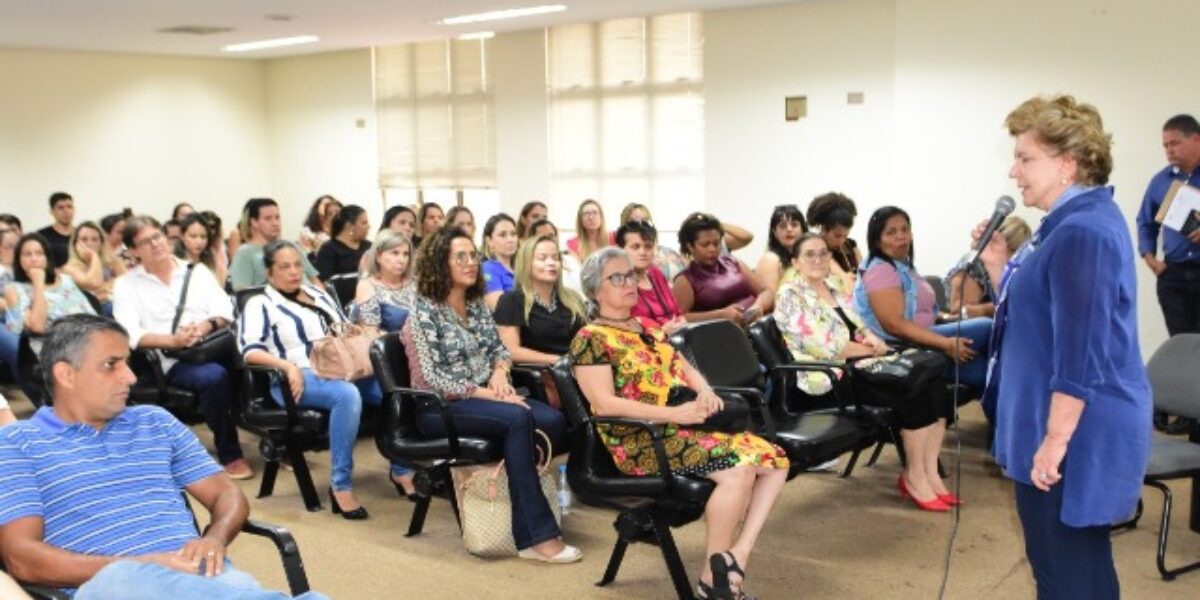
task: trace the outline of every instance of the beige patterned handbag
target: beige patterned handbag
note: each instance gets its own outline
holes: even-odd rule
[[[512,510],[504,461],[498,463],[466,467],[456,467],[451,470],[462,522],[463,539],[466,549],[473,555],[488,558],[514,557],[518,552],[512,534]],[[550,440],[544,432],[536,430],[546,444],[547,452],[543,453],[540,446],[538,470],[541,490],[551,508],[556,522],[561,524],[561,510],[557,502],[557,485],[550,467],[552,453]]]

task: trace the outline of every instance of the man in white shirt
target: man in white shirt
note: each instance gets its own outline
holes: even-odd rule
[[[131,348],[166,350],[190,347],[215,330],[233,321],[232,303],[209,270],[201,263],[194,264],[178,329],[172,328],[189,266],[173,255],[167,239],[154,219],[145,215],[128,219],[123,235],[125,244],[141,264],[116,280],[113,293],[114,318],[128,331]],[[231,411],[234,388],[227,366],[217,362],[199,363],[180,362],[163,355],[162,363],[168,385],[193,390],[198,396],[205,421],[213,433],[218,460],[232,479],[247,479],[253,477],[253,471],[245,460],[238,442],[236,425]]]

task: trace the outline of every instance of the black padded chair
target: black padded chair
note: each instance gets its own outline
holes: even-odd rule
[[[817,402],[810,398],[800,398],[803,394],[795,385],[795,375],[804,370],[789,368],[794,362],[781,333],[772,315],[767,315],[752,323],[748,329],[748,334],[759,360],[767,369],[773,384],[773,391],[789,410],[803,412],[807,410],[821,410],[826,408],[823,403]],[[858,404],[856,400],[847,403],[859,421],[868,425],[876,431],[876,445],[866,465],[873,466],[887,443],[893,443],[902,464],[907,463],[894,411],[889,407]],[[853,397],[853,389],[844,378],[836,381],[835,398],[839,395]]]
[[[663,438],[663,426],[645,421],[614,417],[593,417],[574,377],[570,357],[564,357],[550,369],[566,415],[572,428],[571,447],[567,469],[568,481],[574,497],[587,504],[616,510],[618,515],[614,523],[617,539],[603,576],[596,586],[605,586],[615,580],[628,546],[632,543],[643,542],[659,546],[677,595],[682,600],[694,600],[691,584],[671,532],[671,527],[681,527],[702,517],[707,502],[716,485],[711,480],[674,474],[671,470]],[[617,469],[608,450],[600,439],[597,427],[601,424],[637,427],[651,434],[660,474],[642,477],[625,475]]]
[[[941,311],[947,310],[949,306],[949,298],[943,279],[932,275],[928,275],[923,278],[930,285],[934,292],[936,305],[935,314]]]
[[[169,385],[166,380],[159,353],[152,350],[139,349],[131,351],[130,366],[138,381],[131,387],[128,403],[132,405],[149,404],[162,407],[184,423],[193,424],[203,420],[198,395],[191,390]]]
[[[242,380],[236,398],[235,418],[239,427],[258,436],[260,453],[266,462],[258,496],[262,498],[272,495],[281,461],[285,456],[289,458],[297,484],[306,508],[310,511],[319,511],[322,507],[303,452],[328,450],[328,412],[298,406],[288,385],[280,385],[283,402],[282,408],[271,396],[272,381],[286,382],[286,377],[277,369],[246,364],[240,371]],[[235,296],[237,313],[240,317],[248,300],[255,295],[263,293],[262,286],[239,290]]]
[[[355,299],[359,275],[358,273],[345,273],[334,275],[324,281],[326,288],[330,293],[343,311],[347,309],[351,302]]]
[[[32,347],[32,338],[37,337],[25,330],[20,335],[18,344],[17,371],[23,392],[28,396],[31,403],[37,408],[52,403],[52,397],[46,384],[44,373],[37,354]]]
[[[1200,372],[1195,368],[1200,361],[1200,334],[1180,334],[1170,338],[1155,351],[1147,365],[1155,409],[1176,417],[1200,419]],[[1175,437],[1155,436],[1144,484],[1159,490],[1164,499],[1156,561],[1157,568],[1164,581],[1172,581],[1179,575],[1200,568],[1200,560],[1171,570],[1166,567],[1165,559],[1173,502],[1172,492],[1164,482],[1175,479],[1193,479],[1192,516],[1194,523],[1200,506],[1200,500],[1195,497],[1200,481],[1200,434],[1193,432],[1188,440]],[[1113,527],[1119,529],[1135,527],[1142,514],[1140,502],[1137,512],[1131,521]]]
[[[242,533],[258,537],[264,537],[273,542],[279,553],[291,595],[296,596],[310,591],[310,587],[297,543],[291,533],[285,528],[263,522],[247,519],[242,528]],[[57,588],[34,584],[20,583],[23,590],[35,600],[69,600],[69,596]]]
[[[459,436],[446,401],[436,392],[411,388],[409,362],[399,333],[389,333],[375,340],[370,350],[370,357],[383,394],[383,402],[376,431],[376,445],[381,454],[390,461],[410,464],[415,468],[414,481],[418,496],[406,538],[421,533],[432,497],[440,497],[449,501],[456,519],[461,525],[450,469],[454,467],[496,462],[503,458],[503,445],[500,439]],[[448,435],[444,437],[430,437],[421,433],[416,422],[418,408],[435,407],[440,410]]]
[[[773,398],[767,399],[762,390],[764,382],[754,348],[741,328],[730,320],[713,320],[687,324],[671,336],[671,342],[694,367],[703,374],[715,391],[741,395],[760,407],[768,408],[770,421],[757,423],[756,432],[772,440],[786,451],[791,465],[789,477],[849,453],[850,458],[842,474],[845,478],[852,473],[860,453],[875,442],[874,431],[860,423],[850,406],[840,402],[830,410],[797,411],[788,409],[783,399],[785,390],[782,381],[773,385]],[[822,372],[834,377],[831,365],[818,363],[779,365],[771,372]],[[774,431],[769,427],[773,419]]]

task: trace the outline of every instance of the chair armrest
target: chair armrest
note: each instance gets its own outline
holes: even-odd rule
[[[397,388],[394,393],[411,396],[417,403],[417,410],[426,407],[434,407],[439,411],[449,444],[450,456],[457,458],[460,452],[459,436],[457,430],[449,404],[440,394],[429,390],[422,390],[411,388]]]
[[[778,375],[782,376],[792,373],[808,373],[812,372],[825,374],[830,378],[835,396],[839,400],[838,407],[839,412],[845,413],[848,405],[858,406],[857,399],[847,402],[843,390],[842,379],[838,377],[836,369],[844,369],[845,365],[824,361],[803,361],[779,365],[770,369],[768,375],[772,377]],[[779,377],[778,383],[783,386],[786,382],[783,377]]]
[[[274,543],[278,550],[283,564],[291,595],[296,596],[310,591],[306,573],[298,546],[292,534],[285,528],[270,524],[247,519],[242,527],[242,531],[247,534],[269,538]]]
[[[138,348],[131,353],[138,355],[136,359],[131,361],[135,366],[141,361],[144,365],[148,372],[144,374],[149,376],[151,382],[158,391],[161,397],[165,395],[167,390],[167,386],[160,356],[156,350],[147,348]],[[141,372],[136,375],[143,375]]]
[[[650,436],[653,449],[654,449],[659,468],[659,475],[663,482],[666,490],[671,490],[673,486],[672,472],[664,443],[665,429],[664,424],[658,424],[643,420],[620,417],[594,417],[589,418],[591,422],[597,425],[604,424],[612,426],[624,426],[637,428],[647,432]]]
[[[270,379],[279,381],[280,392],[283,399],[284,408],[287,414],[288,427],[296,426],[299,422],[298,407],[296,399],[294,399],[290,387],[287,383],[286,377],[282,371],[278,368],[259,365],[246,364],[245,369],[252,374],[257,373],[266,375]]]
[[[766,400],[762,391],[756,388],[750,387],[724,386],[713,386],[712,389],[719,395],[731,395],[735,394],[746,398],[752,408],[757,408],[762,416],[768,437],[774,441],[776,434],[776,428]]]
[[[514,363],[511,368],[512,375],[523,374],[537,382],[537,385],[528,390],[531,398],[542,402],[546,404],[549,400],[544,391],[544,384],[541,383],[544,376],[550,370],[550,365],[546,365],[530,363]]]

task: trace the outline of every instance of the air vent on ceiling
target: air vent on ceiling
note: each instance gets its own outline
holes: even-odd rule
[[[230,27],[193,25],[181,25],[157,30],[159,33],[207,36],[231,32],[235,29]]]

